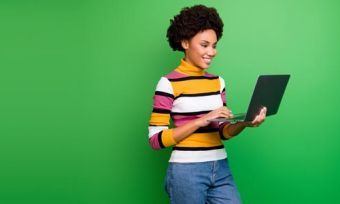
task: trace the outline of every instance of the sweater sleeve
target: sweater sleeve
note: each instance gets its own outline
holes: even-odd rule
[[[219,133],[222,140],[226,140],[232,137],[228,134],[228,133],[227,129],[230,124],[230,122],[223,122],[219,124]],[[219,76],[220,82],[220,91],[221,99],[223,103],[223,106],[227,106],[226,94],[225,83],[224,79],[220,77]]]
[[[174,97],[172,86],[170,82],[167,78],[163,77],[159,80],[157,85],[155,93],[153,99],[153,108],[150,119],[149,124],[149,143],[153,149],[157,150],[174,145],[176,143],[173,137],[173,129],[169,129],[170,119],[170,113],[173,105]]]

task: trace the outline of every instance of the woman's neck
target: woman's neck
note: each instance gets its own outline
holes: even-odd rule
[[[205,74],[205,70],[196,66],[193,65],[188,62],[184,59],[181,59],[181,63],[180,64],[175,70],[186,75],[193,76],[204,76]]]

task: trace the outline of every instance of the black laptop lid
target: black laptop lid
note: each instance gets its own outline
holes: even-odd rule
[[[258,77],[258,78],[248,109],[247,114],[244,121],[252,121],[259,112],[262,107],[267,107],[267,116],[273,115],[277,113],[284,93],[289,79],[291,75],[262,75]]]

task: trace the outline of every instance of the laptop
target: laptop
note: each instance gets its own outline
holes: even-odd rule
[[[240,122],[246,122],[253,121],[257,114],[258,115],[262,107],[266,107],[267,111],[266,116],[274,115],[277,113],[290,76],[291,75],[260,75],[257,80],[248,108],[247,112],[245,113],[234,114],[233,118],[217,118],[208,121],[214,121],[223,122],[228,121],[233,123]]]

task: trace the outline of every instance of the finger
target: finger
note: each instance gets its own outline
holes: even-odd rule
[[[266,115],[267,112],[267,108],[265,106],[264,109],[263,107],[261,111],[262,115]]]
[[[260,113],[263,113],[267,111],[267,108],[266,107],[262,107],[260,110]]]
[[[264,120],[265,116],[266,115],[263,114],[259,115],[257,122],[260,123],[262,123]]]
[[[230,110],[226,107],[224,106],[219,109],[221,110]]]
[[[261,124],[266,118],[266,111],[265,111],[260,115],[260,119],[259,117]]]
[[[255,122],[253,123],[262,123],[264,120],[266,116],[266,108],[264,108],[266,107],[262,108],[260,112],[255,118],[253,121]]]
[[[251,124],[254,125],[256,123],[257,115],[252,122],[251,120]]]
[[[233,117],[233,114],[230,112],[223,112],[223,114],[227,115],[229,117]]]
[[[258,115],[262,115],[265,114],[266,110],[263,108],[262,108],[259,113]]]
[[[266,118],[266,114],[263,114],[262,120],[263,122]]]
[[[256,117],[253,121],[254,126],[258,127],[260,125],[264,122],[265,116],[266,115],[260,115],[256,116]]]
[[[257,126],[261,125],[263,123],[265,119],[265,117],[259,117],[257,121],[256,122]]]
[[[228,114],[230,112],[226,110],[225,107],[222,107],[217,109],[214,111],[215,116],[216,115]]]
[[[225,110],[229,112],[232,112],[231,109],[230,109],[227,107],[223,107],[224,109]]]
[[[252,122],[252,125],[254,125],[258,123],[258,121],[259,115],[257,115]]]
[[[228,113],[222,113],[222,111],[219,115],[219,117],[231,118],[232,116],[232,114]]]
[[[229,116],[232,116],[232,112],[230,110],[224,109],[220,111],[220,115],[221,114]]]

